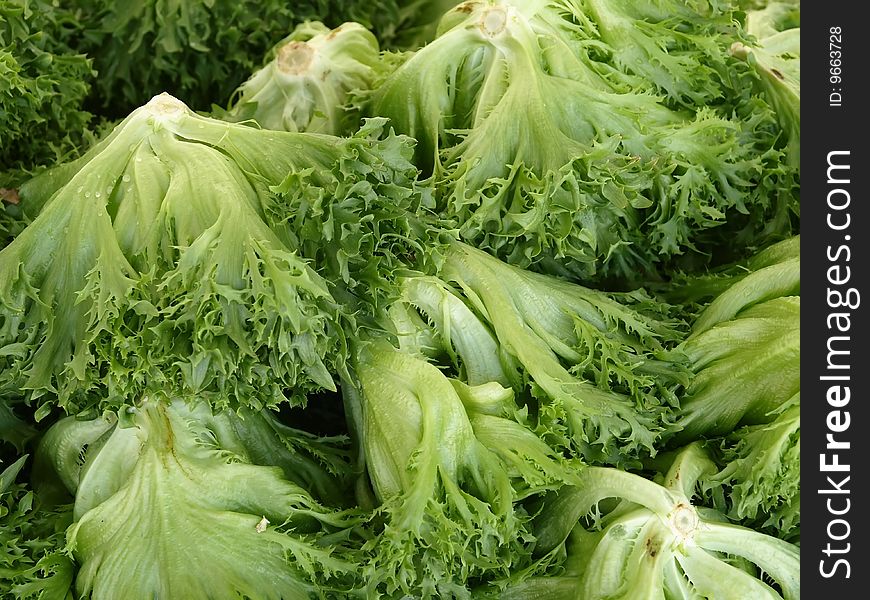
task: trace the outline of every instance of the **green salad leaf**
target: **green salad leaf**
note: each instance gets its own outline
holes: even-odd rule
[[[568,563],[564,574],[556,577],[529,580],[509,587],[501,597],[511,599],[534,597],[561,598],[750,598],[795,599],[800,597],[800,569],[798,547],[784,541],[729,522],[722,515],[692,503],[698,478],[715,471],[715,465],[698,445],[691,445],[677,455],[660,483],[613,468],[588,467],[580,472],[581,483],[576,487],[566,487],[545,510],[539,521],[539,539],[544,546],[567,544]],[[597,517],[588,521],[581,519],[611,497],[619,502],[611,508],[602,510]]]
[[[236,90],[232,97],[229,110],[221,117],[234,122],[252,120],[265,129],[288,131],[307,131],[337,135],[356,129],[357,113],[350,107],[349,92],[368,89],[380,64],[378,42],[374,35],[358,23],[348,22],[331,29],[319,22],[307,22],[300,25],[269,52],[267,64],[256,72]]]
[[[368,113],[389,118],[397,130],[418,139],[416,160],[432,178],[438,211],[456,222],[463,240],[512,262],[584,281],[594,278],[634,281],[655,276],[661,263],[705,249],[709,231],[734,218],[743,222],[743,236],[751,240],[787,227],[782,217],[774,223],[773,215],[798,204],[781,180],[787,179],[777,139],[778,127],[766,103],[742,102],[743,118],[735,118],[736,105],[696,102],[690,111],[679,103],[690,103],[692,89],[702,96],[733,97],[731,88],[712,76],[730,65],[724,41],[740,37],[735,25],[723,33],[709,34],[711,10],[612,0],[593,2],[540,0],[526,3],[491,0],[462,3],[442,18],[438,38],[417,51],[374,88]],[[660,44],[663,31],[678,41],[673,48]],[[732,19],[725,13],[716,22],[724,28]],[[713,82],[706,90],[694,80]]]
[[[717,505],[732,518],[754,525],[786,540],[799,535],[800,517],[800,400],[798,394],[780,408],[771,423],[741,427],[725,436],[721,443],[721,455],[717,461],[723,466],[719,472],[705,479],[702,483],[715,500]]]
[[[148,596],[303,598],[352,585],[347,578],[353,567],[318,539],[353,525],[353,514],[332,511],[317,503],[303,488],[285,478],[281,467],[257,465],[245,450],[250,441],[234,416],[215,413],[199,400],[168,399],[155,396],[107,415],[95,424],[69,417],[55,425],[64,432],[46,438],[40,448],[49,463],[58,466],[60,477],[75,480],[74,522],[67,534],[67,549],[77,561],[76,593],[93,599]],[[122,553],[115,552],[117,541],[137,539],[137,545]],[[70,448],[79,448],[78,460],[70,461]]]
[[[29,456],[23,455],[0,471],[0,588],[5,596],[19,600],[34,598],[45,600],[70,600],[74,598],[72,588],[75,572],[74,563],[64,551],[64,533],[72,518],[70,505],[50,506],[26,484],[17,482]]]
[[[84,26],[69,9],[43,0],[3,0],[0,4],[0,187],[4,187],[7,176],[18,180],[20,175],[4,173],[13,169],[31,169],[37,166],[49,164],[75,153],[83,142],[83,134],[92,116],[83,106],[95,77],[90,58],[68,41],[68,32]],[[0,201],[7,199],[0,193]]]
[[[360,348],[354,365],[359,387],[357,419],[354,426],[363,449],[362,459],[377,503],[373,525],[384,529],[362,548],[371,558],[363,573],[368,597],[404,595],[428,598],[467,598],[472,586],[514,569],[531,567],[534,538],[526,527],[531,517],[519,502],[527,497],[559,487],[572,478],[571,471],[548,446],[526,428],[505,417],[479,410],[486,400],[500,404],[512,393],[497,385],[473,387],[448,378],[426,359],[398,350],[383,340],[373,341]]]
[[[748,62],[758,74],[758,85],[776,112],[778,120],[788,136],[788,159],[792,165],[798,166],[800,162],[800,10],[798,5],[781,2],[771,2],[761,9],[747,12],[746,31],[758,41],[754,44],[734,43],[730,50],[733,55]]]

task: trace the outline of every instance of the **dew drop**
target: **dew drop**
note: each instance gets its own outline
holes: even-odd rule
[[[126,182],[130,182],[131,178],[129,174],[124,174],[122,178],[122,181],[126,183]]]
[[[85,192],[84,196],[86,197],[84,198],[90,198],[91,194],[90,192]]]
[[[101,192],[97,191],[94,195],[97,199],[101,197]]]

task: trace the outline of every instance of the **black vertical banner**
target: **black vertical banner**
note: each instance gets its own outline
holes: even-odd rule
[[[867,323],[870,306],[870,289],[866,286],[870,269],[870,214],[866,189],[870,171],[868,161],[867,116],[870,99],[862,80],[866,78],[870,34],[858,14],[863,2],[807,2],[802,5],[801,42],[801,91],[802,113],[801,174],[802,346],[801,350],[802,396],[802,472],[801,567],[804,598],[866,598],[870,577],[867,513],[870,482],[870,417],[865,393],[870,382],[870,349]]]

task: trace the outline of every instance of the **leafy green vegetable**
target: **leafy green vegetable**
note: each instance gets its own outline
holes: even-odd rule
[[[17,190],[11,189],[0,188],[0,251],[14,239],[14,237],[25,227],[25,222],[17,205],[18,199],[18,194]],[[7,197],[15,202],[7,202]]]
[[[90,59],[68,44],[66,30],[71,26],[81,26],[67,10],[42,0],[3,0],[0,4],[0,173],[13,169],[28,169],[62,159],[82,143],[82,135],[92,116],[82,108],[94,75]],[[4,173],[0,178],[0,187],[8,183]]]
[[[270,397],[269,404],[282,400],[285,385],[306,382],[328,388],[334,384],[322,361],[336,340],[327,333],[332,303],[325,283],[262,220],[259,199],[263,189],[254,176],[210,143],[254,144],[261,132],[193,116],[179,101],[163,95],[134,113],[83,158],[33,180],[21,189],[25,211],[44,204],[35,221],[0,254],[0,294],[4,319],[0,335],[3,387],[31,390],[31,398],[57,392],[59,404],[78,411],[94,401],[85,394],[98,388],[113,403],[151,381],[182,382],[184,387],[197,391],[216,384],[240,394],[254,386]],[[295,139],[274,139],[295,150],[285,160],[320,164],[336,144],[316,139],[306,155]],[[238,141],[229,131],[239,131]]]
[[[0,587],[5,597],[18,599],[39,598],[43,600],[72,600],[73,596],[71,591],[75,570],[73,563],[64,552],[64,532],[72,517],[69,505],[53,508],[45,506],[39,496],[22,484],[15,482],[28,457],[24,454],[0,473]]]
[[[0,0],[0,596],[14,600],[106,600],[119,598],[332,599],[798,599],[800,594],[800,9],[798,0],[304,0],[300,2],[205,0],[86,1]]]
[[[732,431],[737,425],[766,423],[771,419],[770,415],[800,391],[800,297],[787,297],[767,301],[744,311],[735,319],[722,323],[687,341],[683,348],[692,361],[696,373],[687,389],[681,408],[682,415],[675,425],[680,439],[694,439],[703,434],[721,435]]]
[[[580,452],[588,460],[616,464],[631,457],[638,449],[653,453],[655,440],[669,414],[667,402],[673,388],[686,378],[680,363],[672,361],[665,351],[665,344],[674,344],[679,337],[679,323],[662,314],[654,314],[664,308],[641,294],[625,294],[610,298],[606,294],[513,267],[459,242],[451,246],[440,276],[459,287],[480,316],[485,319],[504,351],[519,365],[539,404],[541,426],[545,436]]]
[[[747,213],[757,219],[746,227],[763,228],[759,218],[776,209],[767,192],[782,169],[770,130],[772,117],[763,105],[742,120],[731,119],[731,110],[702,105],[692,112],[672,109],[645,78],[653,73],[624,74],[619,61],[637,59],[611,48],[616,66],[593,59],[591,48],[609,51],[604,31],[627,53],[646,51],[656,56],[645,63],[662,72],[657,82],[683,101],[679,80],[695,91],[694,78],[710,80],[710,68],[695,67],[692,78],[682,76],[705,55],[724,63],[727,52],[712,41],[691,52],[624,37],[653,35],[657,26],[673,33],[674,39],[695,48],[694,38],[678,31],[705,26],[706,16],[687,7],[668,20],[652,6],[613,1],[592,3],[611,29],[604,30],[580,1],[513,3],[490,0],[459,5],[442,19],[439,37],[418,51],[376,87],[371,99],[370,114],[389,117],[399,131],[418,139],[417,160],[433,177],[440,212],[458,222],[462,238],[519,266],[538,264],[541,269],[581,279],[608,276],[630,281],[654,272],[657,264],[683,252],[694,251],[704,231],[724,223],[729,216]],[[660,16],[635,23],[626,14]]]
[[[23,450],[27,441],[36,436],[36,430],[26,421],[17,415],[5,400],[0,399],[0,442],[10,444],[16,448],[19,452]]]
[[[342,580],[353,568],[317,539],[353,524],[353,515],[332,512],[317,504],[305,490],[283,477],[281,468],[253,464],[247,454],[236,452],[250,441],[237,434],[239,420],[227,414],[215,414],[204,403],[152,398],[101,419],[98,427],[70,417],[54,426],[66,429],[62,435],[48,438],[40,448],[61,470],[62,476],[76,481],[74,523],[69,531],[67,546],[80,565],[75,588],[80,595],[95,599],[144,596],[306,598],[348,585]],[[69,460],[73,439],[91,440],[80,448],[81,460]],[[123,553],[116,552],[117,540],[136,540],[135,546],[127,544]]]
[[[664,94],[675,103],[692,108],[720,101],[726,92],[722,89],[728,85],[726,57],[721,50],[724,38],[735,35],[731,14],[727,5],[707,0],[688,2],[673,0],[655,1],[599,0],[577,0],[572,16],[579,22],[578,33],[588,44],[588,53],[599,73],[632,87],[649,86]]]
[[[510,481],[494,454],[478,441],[460,400],[448,381],[433,365],[384,347],[363,351],[356,364],[361,387],[366,465],[375,494],[385,504],[386,517],[385,532],[371,548],[376,555],[365,575],[371,591],[383,587],[388,594],[401,593],[430,597],[461,596],[465,580],[480,576],[483,570],[505,569],[529,555],[521,538],[522,518],[513,512]]]
[[[700,437],[722,436],[710,441],[721,470],[702,479],[703,488],[719,509],[731,518],[789,540],[799,534],[800,501],[800,235],[766,247],[744,261],[719,268],[707,274],[681,277],[675,280],[669,298],[702,306],[693,324],[692,334],[679,347],[691,360],[695,374],[681,398],[680,414],[671,427],[678,441],[690,441]]]
[[[543,547],[562,544],[571,530],[571,536],[567,543],[568,563],[565,574],[558,577],[531,580],[511,586],[501,597],[507,599],[536,597],[601,599],[608,598],[773,598],[796,599],[800,597],[799,549],[789,543],[728,522],[715,512],[692,504],[698,478],[715,470],[715,466],[697,445],[691,445],[678,455],[660,484],[613,468],[589,467],[579,472],[580,484],[565,488],[546,510],[539,521],[539,539]],[[620,501],[617,505],[589,523],[580,519],[610,497]]]
[[[177,385],[195,392],[214,391],[218,407],[227,399],[256,408],[281,402],[289,394],[302,403],[306,389],[334,389],[333,378],[324,361],[340,367],[344,354],[341,330],[335,327],[338,309],[326,283],[297,252],[291,233],[267,226],[264,206],[272,201],[267,185],[287,179],[281,189],[299,199],[322,203],[325,189],[348,186],[365,199],[365,178],[377,169],[376,176],[387,178],[393,165],[370,150],[378,142],[364,137],[349,139],[260,130],[199,117],[170,96],[159,96],[127,118],[113,133],[81,159],[40,176],[21,188],[23,210],[39,215],[0,255],[0,293],[3,315],[0,343],[4,348],[0,386],[31,391],[30,398],[57,393],[59,403],[73,412],[101,402],[111,405],[149,385]],[[99,389],[102,401],[87,393]]]
[[[369,328],[379,312],[397,298],[396,273],[414,267],[423,268],[437,257],[441,247],[440,234],[427,210],[431,190],[415,182],[418,171],[412,160],[413,140],[386,131],[385,119],[367,119],[356,134],[344,142],[346,151],[332,167],[334,171],[327,184],[317,169],[291,171],[279,185],[272,188],[276,195],[267,199],[265,209],[268,222],[279,231],[335,286],[333,292],[356,319],[349,326],[354,328],[364,323]]]
[[[231,106],[226,115],[218,115],[234,122],[252,120],[264,128],[285,131],[307,131],[338,135],[357,128],[358,115],[349,108],[348,92],[368,89],[380,63],[378,43],[373,34],[357,23],[345,23],[331,30],[319,22],[307,22],[300,25],[288,36],[274,47],[267,56],[270,61],[238,88],[231,99]]]
[[[489,327],[455,291],[437,277],[412,275],[404,277],[401,283],[403,293],[400,301],[390,307],[390,317],[393,322],[400,349],[404,352],[422,357],[439,366],[442,372],[452,374],[450,381],[463,404],[477,436],[521,477],[514,479],[514,489],[519,491],[527,486],[548,486],[555,482],[563,483],[574,476],[560,464],[553,464],[554,451],[528,429],[530,423],[529,408],[518,406],[516,395],[524,392],[524,382],[519,373],[520,363],[500,345]]]
[[[494,383],[504,386],[522,387],[522,380],[518,375],[519,363],[499,345],[497,338],[485,323],[465,302],[459,292],[437,277],[416,275],[405,277],[402,281],[402,302],[391,307],[391,317],[395,325],[400,347],[404,350],[425,355],[437,360],[447,355],[458,378],[470,386],[479,386]]]
[[[320,19],[332,28],[345,21],[357,21],[368,26],[376,14],[381,22],[389,22],[396,14],[395,0],[303,0],[291,3],[274,0],[175,0],[171,2],[90,0],[82,4],[88,27],[80,46],[93,57],[98,73],[96,102],[107,109],[123,115],[162,91],[171,92],[193,108],[205,110],[213,103],[225,99],[260,64],[264,54],[303,21]]]
[[[730,50],[733,55],[748,62],[758,74],[759,86],[775,110],[780,123],[788,136],[788,159],[794,167],[800,164],[800,10],[798,5],[781,2],[772,2],[762,9],[748,12],[746,27],[748,33],[757,39],[757,44],[746,44],[736,41]]]
[[[720,463],[724,466],[719,472],[706,478],[702,483],[713,495],[718,506],[732,518],[770,530],[771,534],[788,539],[799,534],[800,516],[800,400],[798,394],[782,406],[770,423],[742,427],[727,435],[722,443]]]
[[[799,239],[783,242],[760,253],[746,264],[754,271],[740,265],[732,267],[716,278],[703,277],[700,287],[689,284],[689,290],[713,291],[724,282],[731,284],[705,307],[693,324],[692,333],[680,346],[691,362],[694,374],[681,400],[680,417],[673,425],[679,440],[688,441],[703,435],[725,435],[739,425],[767,423],[800,389],[800,270]]]
[[[745,288],[748,297],[753,289],[767,292],[767,283],[760,283],[772,278],[779,282],[787,294],[799,291],[799,282],[793,278],[799,275],[799,269],[795,268],[800,257],[800,235],[794,235],[782,241],[769,245],[744,260],[710,269],[706,273],[676,274],[668,286],[659,286],[669,301],[685,304],[690,304],[714,300],[733,286],[734,290],[718,302],[722,304],[727,298],[744,295],[740,290]],[[736,287],[739,282],[756,272],[780,264],[778,269],[771,269],[753,277],[757,284],[743,284],[744,288]],[[776,297],[777,292],[771,289],[769,297]]]
[[[380,19],[376,19],[378,26],[378,37],[384,41],[384,47],[402,50],[412,50],[425,45],[430,42],[436,37],[438,26],[442,16],[457,5],[462,3],[461,0],[399,0],[396,20],[384,22]]]
[[[403,351],[424,357],[446,368],[467,387],[481,389],[488,385],[514,390],[518,401],[478,407],[475,400],[468,400],[481,412],[507,417],[529,426],[555,447],[580,452],[586,459],[616,464],[630,459],[640,450],[653,451],[654,438],[669,418],[668,404],[676,404],[674,390],[688,379],[681,357],[665,350],[682,338],[680,322],[668,314],[672,309],[638,291],[628,294],[606,294],[513,267],[460,243],[451,244],[442,260],[439,276],[406,275],[400,279],[401,301],[389,307],[390,328]]]
[[[469,408],[475,396],[494,395],[499,403],[499,386],[475,390],[445,377],[432,363],[397,350],[385,342],[374,342],[361,347],[354,367],[359,380],[359,419],[355,426],[362,443],[365,464],[376,499],[382,504],[375,514],[384,520],[383,531],[363,547],[373,557],[363,573],[368,595],[409,595],[428,598],[468,597],[468,585],[529,565],[534,540],[524,525],[530,518],[516,500],[560,486],[570,475],[552,450],[522,426],[501,416],[482,413]]]

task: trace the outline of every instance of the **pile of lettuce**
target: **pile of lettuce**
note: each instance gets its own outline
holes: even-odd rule
[[[81,2],[62,7],[40,0],[0,0],[0,596],[17,600],[520,598],[799,598],[800,496],[800,5],[793,1],[744,4],[706,0],[545,0],[241,2]]]

